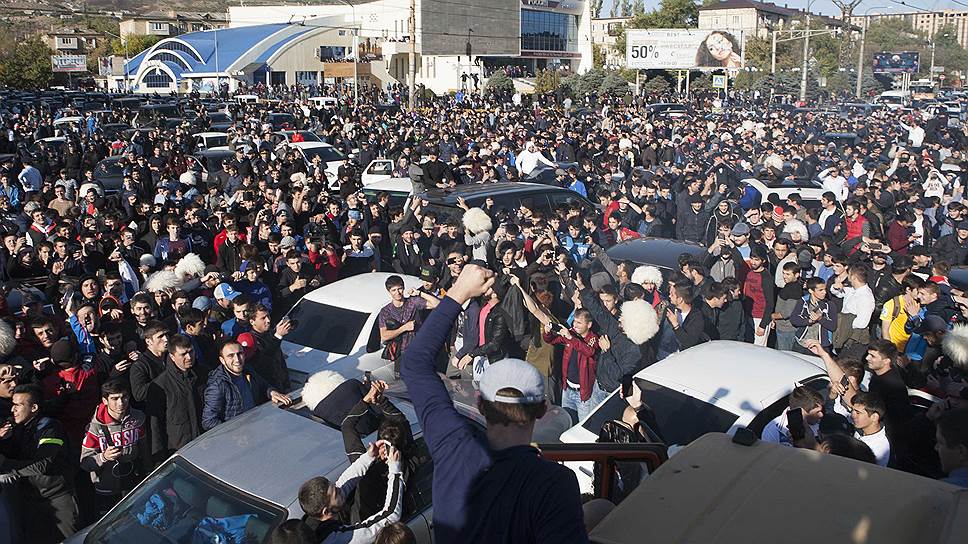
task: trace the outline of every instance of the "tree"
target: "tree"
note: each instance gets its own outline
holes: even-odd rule
[[[551,69],[551,70],[546,69],[537,72],[534,84],[534,90],[536,94],[545,94],[555,92],[561,85],[561,80],[560,73],[556,70]]]
[[[54,53],[45,43],[38,38],[34,37],[20,42],[15,47],[0,54],[0,84],[13,88],[24,89],[35,89],[47,87],[53,78],[50,56]]]
[[[603,79],[599,91],[600,94],[614,96],[623,96],[629,93],[629,83],[617,71],[613,70],[608,72]]]
[[[666,78],[660,75],[656,75],[646,81],[643,87],[646,91],[653,93],[660,94],[667,92],[670,88],[670,83]]]
[[[503,70],[498,70],[489,77],[485,83],[485,91],[490,93],[499,94],[503,94],[514,93],[515,89],[513,81],[505,74]]]
[[[593,69],[581,75],[578,83],[576,96],[585,96],[599,93],[605,80],[605,72],[600,69]]]
[[[592,18],[600,18],[603,5],[603,0],[591,0],[590,7],[591,14]]]
[[[632,12],[631,4],[631,0],[621,0],[621,16],[626,17],[631,16]],[[612,0],[617,1],[619,0]]]
[[[610,7],[610,18],[614,18],[618,16],[619,4],[618,0],[612,0]]]
[[[616,50],[621,51],[626,51],[626,29],[660,28],[695,28],[698,23],[698,6],[694,0],[661,0],[660,6],[655,10],[639,15],[633,15],[629,21],[624,25],[616,41]]]
[[[634,0],[632,6],[631,10],[633,15],[642,15],[645,13],[645,9],[644,0]]]
[[[124,41],[117,39],[111,40],[111,46],[112,54],[119,55],[126,55],[130,58],[132,58],[140,53],[156,44],[161,38],[160,36],[150,35],[128,35]]]
[[[604,46],[600,44],[592,44],[593,54],[593,68],[600,68],[604,67],[606,60],[606,52]]]

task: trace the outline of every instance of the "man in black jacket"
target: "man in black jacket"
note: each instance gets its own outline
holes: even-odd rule
[[[251,328],[250,334],[254,337],[256,351],[246,362],[269,383],[272,388],[282,393],[286,393],[291,389],[285,357],[281,349],[281,339],[293,329],[292,323],[288,318],[284,318],[277,323],[275,330],[271,333],[271,312],[259,303],[245,312]],[[243,341],[243,346],[247,347]]]
[[[429,152],[429,160],[421,165],[423,170],[423,183],[425,188],[445,188],[456,185],[451,170],[443,161],[439,160],[436,149]]]
[[[676,309],[670,308],[666,311],[666,317],[670,322],[679,345],[680,351],[711,340],[705,331],[707,326],[703,313],[697,308],[693,312],[694,291],[692,285],[682,282],[670,287],[669,298],[671,303]]]
[[[13,422],[6,423],[0,429],[0,485],[4,490],[4,495],[19,499],[22,507],[25,534],[22,540],[14,537],[13,541],[47,544],[60,542],[75,532],[75,506],[69,456],[66,446],[67,436],[61,424],[56,420],[40,416],[40,405],[43,399],[43,392],[34,385],[19,385],[13,391]]]
[[[158,419],[158,424],[152,428],[158,431],[152,437],[151,444],[154,461],[159,462],[201,434],[201,414],[203,403],[203,389],[206,381],[195,373],[192,344],[189,338],[176,334],[170,341],[168,347],[168,358],[164,371],[149,384],[146,412],[150,417]]]

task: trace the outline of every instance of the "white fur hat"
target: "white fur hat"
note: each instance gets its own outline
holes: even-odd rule
[[[346,380],[343,376],[334,371],[328,370],[322,370],[310,376],[304,385],[301,393],[302,399],[306,406],[313,409],[334,390]]]
[[[5,358],[13,352],[16,347],[17,342],[14,330],[12,328],[7,322],[0,320],[0,358]]]
[[[175,266],[175,274],[180,278],[200,276],[204,273],[205,266],[206,266],[199,256],[193,253],[189,253],[180,259]]]
[[[150,254],[144,254],[139,258],[139,263],[141,266],[154,267],[157,263],[157,262],[154,256]]]
[[[655,336],[659,329],[658,315],[653,307],[643,300],[633,300],[625,302],[621,305],[621,313],[620,322],[624,333],[634,344],[641,345]]]
[[[480,208],[475,207],[466,211],[463,216],[463,224],[471,234],[477,234],[483,232],[489,232],[492,228],[492,221],[488,214]]]
[[[633,272],[631,278],[631,282],[641,285],[645,283],[654,283],[656,288],[659,288],[663,282],[663,278],[660,270],[656,267],[647,265],[643,265],[636,268]]]
[[[955,366],[963,370],[968,370],[968,325],[962,324],[957,324],[944,335],[942,342],[942,349],[945,355],[953,362]]]

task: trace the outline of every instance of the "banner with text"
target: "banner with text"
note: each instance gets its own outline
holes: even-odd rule
[[[873,59],[873,73],[917,73],[919,70],[919,52],[882,52],[880,53],[875,53]]]
[[[741,41],[741,32],[736,30],[657,29],[628,29],[626,33],[627,49],[627,67],[634,69],[677,69],[700,68],[742,68],[743,64]]]
[[[85,55],[51,55],[52,71],[56,73],[63,72],[87,72],[87,61]]]

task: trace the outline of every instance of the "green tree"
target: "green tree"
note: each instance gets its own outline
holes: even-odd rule
[[[629,94],[629,82],[619,74],[615,69],[607,73],[603,79],[599,91],[601,95],[622,96]]]
[[[604,47],[600,44],[593,44],[592,48],[593,50],[593,68],[600,68],[604,67],[606,60],[606,52]]]
[[[591,16],[594,18],[600,18],[603,5],[603,0],[591,0],[590,6]]]
[[[645,82],[643,87],[646,91],[659,94],[667,92],[671,88],[669,81],[663,76],[657,74]]]
[[[561,85],[561,80],[560,73],[556,70],[549,70],[542,70],[537,73],[534,84],[534,91],[538,94],[545,94],[555,92]]]
[[[0,84],[8,87],[22,89],[34,89],[43,88],[49,85],[53,78],[50,56],[55,53],[39,38],[34,37],[20,42],[14,47],[0,54]]]
[[[156,44],[161,38],[160,36],[148,35],[129,35],[123,41],[119,39],[115,39],[111,41],[111,54],[124,56],[126,53],[130,59]]]
[[[578,83],[576,96],[583,96],[597,94],[601,89],[605,79],[605,72],[601,69],[594,69],[594,68],[583,74],[582,74]]]
[[[500,94],[507,93],[513,93],[515,89],[513,81],[505,74],[503,70],[498,70],[489,77],[485,83],[485,92]]]
[[[633,15],[630,20],[626,23],[617,38],[616,43],[617,50],[626,51],[626,29],[663,28],[695,28],[698,23],[698,6],[694,0],[661,0],[660,6],[655,10],[637,15]]]
[[[645,9],[644,0],[634,0],[632,4],[631,11],[631,15],[642,15],[645,13]]]

